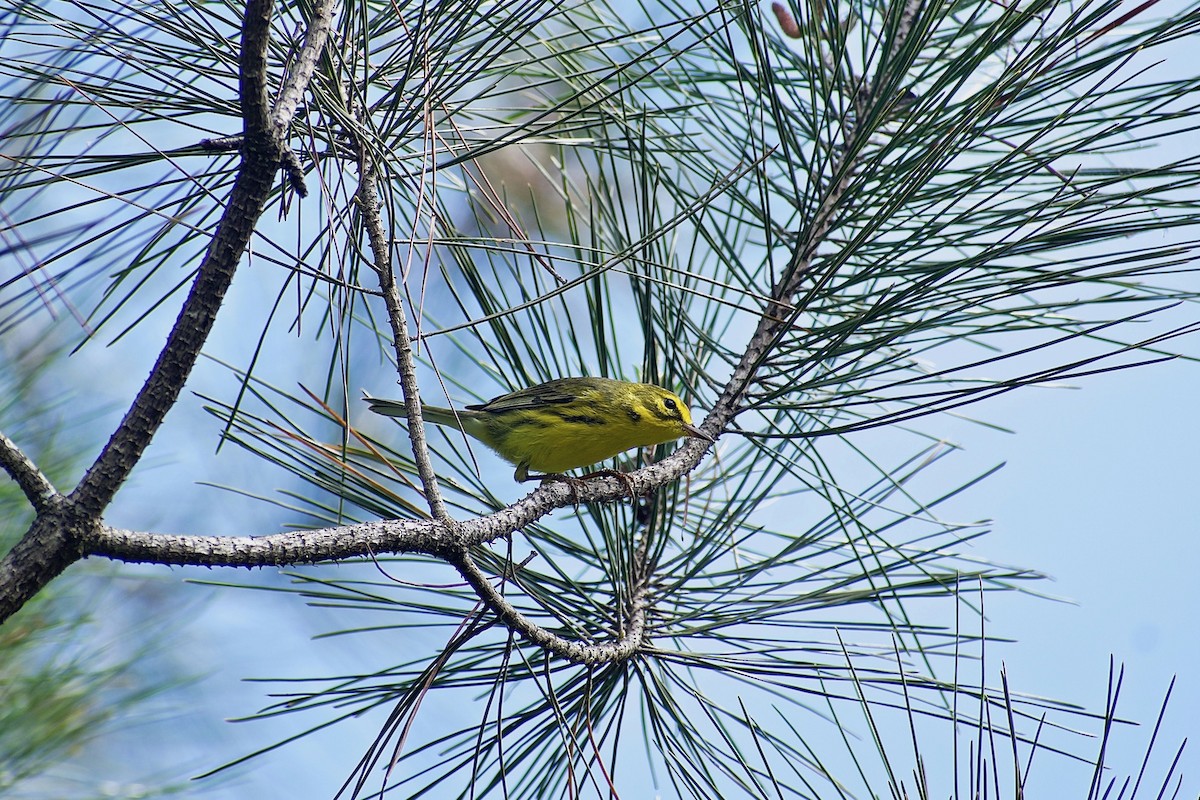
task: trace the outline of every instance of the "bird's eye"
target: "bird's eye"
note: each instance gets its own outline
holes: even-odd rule
[[[673,411],[677,411],[678,407],[676,401],[671,398],[666,398],[664,401],[664,406],[668,409]]]

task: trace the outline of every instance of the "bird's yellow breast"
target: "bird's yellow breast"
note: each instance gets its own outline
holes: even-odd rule
[[[679,432],[628,409],[616,413],[610,408],[598,413],[590,409],[576,407],[572,409],[540,409],[528,412],[510,412],[492,430],[495,440],[494,449],[513,464],[524,464],[534,472],[555,473],[591,465],[633,448],[658,444],[679,438]]]

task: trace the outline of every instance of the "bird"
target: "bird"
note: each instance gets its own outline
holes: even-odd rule
[[[595,464],[632,448],[656,445],[689,436],[713,443],[715,439],[693,425],[689,408],[676,393],[657,385],[594,377],[566,377],[525,388],[458,410],[422,404],[422,414],[425,421],[462,431],[480,441],[516,467],[513,478],[518,482],[562,476],[566,471]],[[371,411],[385,416],[407,417],[405,402],[366,396]],[[589,474],[615,474],[611,469]]]

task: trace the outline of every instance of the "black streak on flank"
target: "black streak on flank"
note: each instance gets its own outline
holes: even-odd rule
[[[563,421],[577,424],[595,426],[602,426],[606,424],[605,420],[599,417],[580,414],[569,415],[565,414],[560,416]]]

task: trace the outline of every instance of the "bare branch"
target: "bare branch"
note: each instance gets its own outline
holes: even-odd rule
[[[574,487],[551,481],[505,509],[467,520],[448,523],[440,520],[382,520],[315,530],[274,534],[256,537],[185,535],[133,531],[100,526],[90,533],[82,548],[84,553],[132,562],[184,565],[250,567],[274,566],[367,556],[386,552],[426,554],[450,560],[470,546],[484,544],[521,529],[543,517],[555,509],[582,503],[603,503],[629,498],[629,489],[640,495],[677,479],[695,466],[702,456],[707,442],[691,440],[668,458],[626,475],[627,481],[609,477],[592,478]]]
[[[278,94],[271,116],[279,141],[284,142],[300,101],[306,92],[331,30],[334,4],[333,0],[318,0],[313,5],[313,14],[307,25],[305,39]]]
[[[649,586],[643,579],[633,588],[627,622],[615,640],[598,643],[566,639],[539,626],[514,607],[496,588],[465,551],[451,562],[476,592],[499,617],[506,626],[525,637],[528,641],[572,662],[591,665],[624,661],[638,653],[645,644],[646,613],[649,602]]]
[[[366,149],[360,142],[358,161],[360,182],[356,196],[363,218],[373,257],[372,267],[377,275],[391,325],[401,387],[407,412],[407,427],[417,471],[422,483],[426,500],[434,517],[444,522],[450,522],[451,518],[446,508],[428,452],[422,416],[420,397],[406,316],[398,290],[392,264],[390,242],[384,231],[377,188],[377,173]]]
[[[52,508],[38,515],[30,529],[0,562],[0,624],[19,610],[45,586],[73,563],[85,555],[80,544],[84,540],[91,525],[85,521],[70,518],[59,509]]]
[[[174,406],[207,338],[227,290],[271,190],[281,151],[268,115],[266,75],[272,0],[250,0],[246,7],[241,58],[240,88],[245,140],[242,150],[243,158],[230,198],[188,297],[154,367],[126,415],[91,468],[69,498],[84,515],[98,517],[142,455],[169,410]]]
[[[24,493],[36,512],[40,513],[50,507],[52,501],[59,496],[58,492],[33,461],[26,456],[12,440],[0,432],[0,464]]]
[[[384,552],[421,553],[444,558],[461,550],[460,541],[447,527],[434,520],[382,520],[316,530],[275,534],[258,537],[182,535],[135,531],[105,527],[98,528],[89,542],[88,553],[131,562],[183,565],[248,567],[281,566],[358,557]]]

